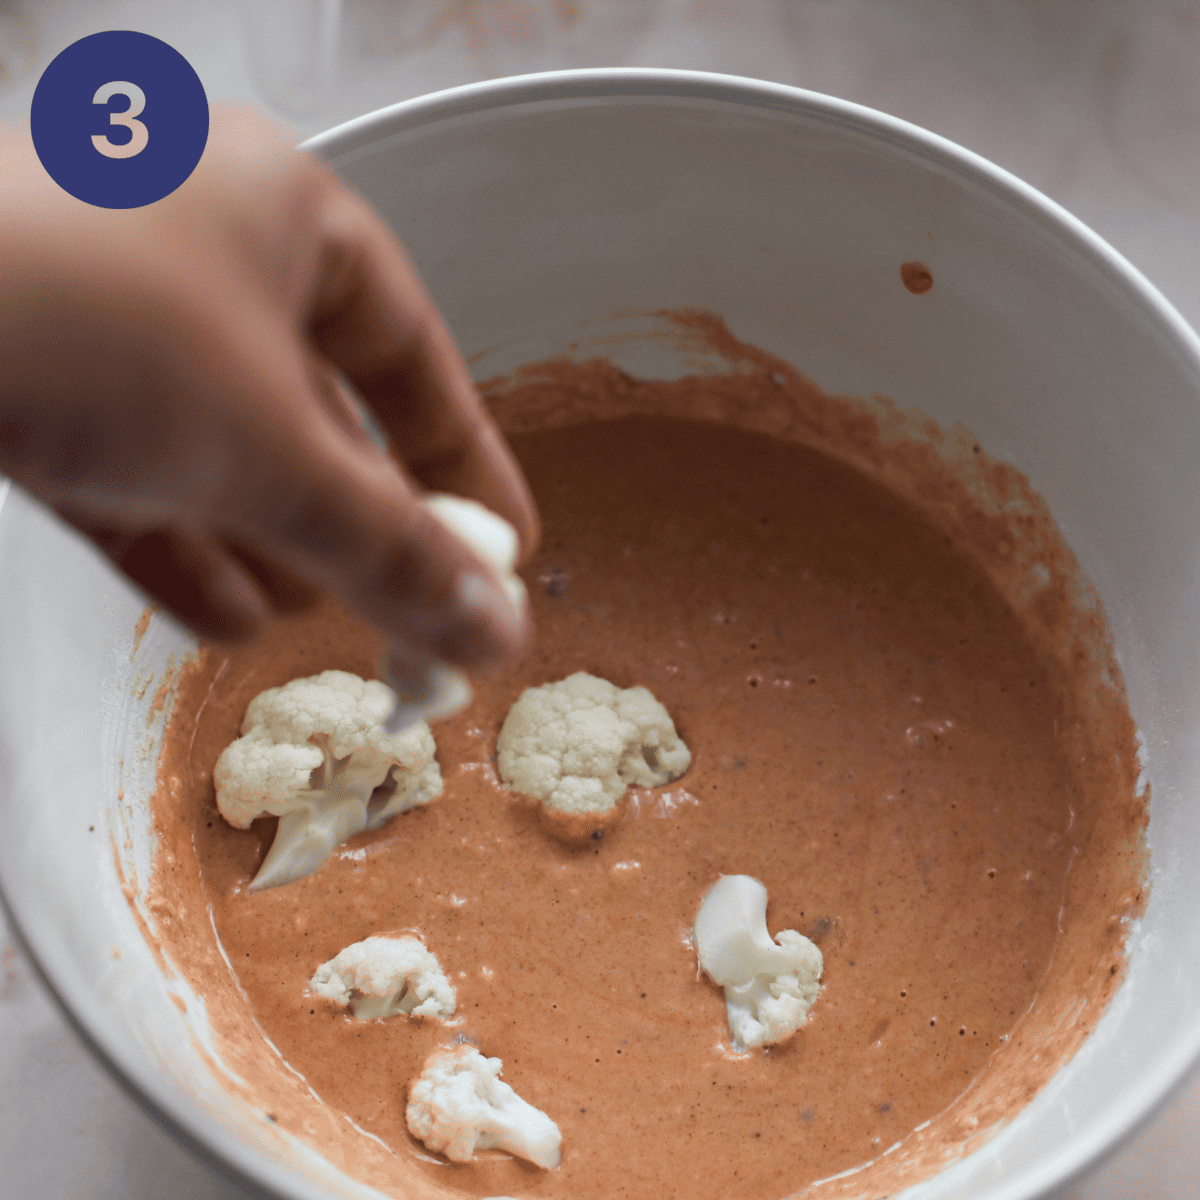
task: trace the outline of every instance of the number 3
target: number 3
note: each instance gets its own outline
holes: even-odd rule
[[[115,95],[123,95],[129,99],[130,105],[126,111],[110,113],[110,124],[129,128],[132,136],[129,142],[122,144],[114,144],[104,135],[92,135],[92,142],[98,152],[107,157],[117,159],[130,158],[142,152],[148,144],[149,132],[145,124],[136,118],[143,111],[146,101],[145,94],[138,85],[125,81],[114,81],[103,84],[93,96],[93,104],[105,104]]]

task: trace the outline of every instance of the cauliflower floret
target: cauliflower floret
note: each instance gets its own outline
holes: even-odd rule
[[[496,572],[513,603],[520,608],[526,603],[527,595],[524,583],[514,572],[519,550],[517,534],[512,525],[497,514],[476,501],[448,494],[433,494],[425,498],[427,508]]]
[[[416,937],[371,936],[345,948],[318,968],[308,985],[314,994],[349,1007],[357,1019],[366,1020],[391,1017],[402,1013],[421,1017],[446,1018],[455,1014],[456,993],[444,973],[436,956]]]
[[[811,941],[792,929],[781,931],[772,943],[766,924],[767,891],[762,883],[748,875],[722,876],[704,897],[696,918],[694,932],[700,965],[725,992],[729,1027],[735,1049],[740,1050],[781,1042],[802,1026],[817,995],[824,962],[820,951]]]
[[[423,500],[430,513],[495,571],[512,601],[519,609],[525,606],[527,595],[523,581],[514,573],[519,547],[516,531],[508,522],[478,502],[453,495],[433,494]],[[465,707],[472,700],[472,689],[464,673],[440,663],[431,663],[420,668],[410,678],[392,678],[397,695],[395,707],[384,723],[385,732],[392,735],[421,720],[428,721],[449,716]],[[469,589],[475,582],[468,578],[459,581],[460,590]]]
[[[525,690],[510,710],[500,732],[497,747],[498,770],[506,787],[544,801],[548,806],[576,813],[595,813],[611,809],[630,785],[651,787],[674,781],[688,769],[692,757],[663,705],[644,687],[621,688],[585,672],[577,672],[564,680]]]
[[[460,1045],[453,1048],[440,1048],[428,1057],[418,1080],[411,1086],[406,1114],[409,1131],[430,1149],[456,1162],[469,1162],[477,1149],[498,1148],[548,1170],[557,1168],[561,1160],[561,1135],[557,1126],[547,1115],[519,1097],[511,1087],[499,1079],[502,1068],[501,1059],[484,1057],[475,1047]]]
[[[246,829],[255,818],[267,814],[280,816],[276,838],[251,886],[255,890],[295,881],[317,870],[337,846],[357,832],[378,827],[391,816],[427,802],[442,792],[442,780],[431,732],[423,722],[391,737],[380,726],[393,707],[393,692],[383,684],[342,671],[331,670],[259,693],[248,706],[240,737],[224,749],[213,772],[219,810],[234,828]]]

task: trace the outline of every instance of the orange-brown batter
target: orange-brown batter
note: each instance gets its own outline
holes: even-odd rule
[[[818,1192],[882,1195],[938,1166],[945,1152],[1018,1107],[1075,1048],[1119,981],[1125,916],[1137,909],[1142,803],[1133,801],[1133,733],[1118,690],[1097,707],[1081,666],[1049,657],[1048,607],[1035,632],[967,550],[905,500],[817,450],[729,426],[651,415],[514,433],[513,442],[546,521],[543,547],[525,572],[538,634],[532,651],[502,676],[477,680],[474,706],[434,729],[447,789],[441,799],[351,841],[340,856],[302,883],[252,895],[246,888],[274,832],[272,820],[240,834],[216,813],[209,773],[257,691],[331,666],[373,675],[380,643],[353,618],[327,607],[235,652],[206,650],[184,676],[164,758],[158,812],[170,860],[154,886],[193,915],[208,906],[256,1022],[324,1102],[388,1144],[395,1158],[345,1125],[321,1124],[316,1104],[256,1059],[245,1009],[193,920],[159,933],[209,1002],[244,1077],[257,1081],[283,1125],[313,1138],[350,1172],[406,1197],[416,1176],[465,1194],[597,1200],[771,1200],[878,1158],[867,1170]],[[581,670],[650,689],[667,707],[695,757],[689,773],[663,790],[631,793],[620,821],[580,847],[551,838],[532,810],[499,787],[491,765],[500,722],[521,689]],[[751,873],[769,888],[768,926],[807,932],[824,952],[823,990],[803,1031],[767,1053],[731,1054],[721,991],[698,975],[687,933],[704,892],[720,873]],[[504,1061],[504,1078],[561,1126],[564,1165],[548,1174],[496,1153],[463,1167],[435,1160],[404,1129],[405,1090],[432,1048],[461,1034]],[[404,930],[421,934],[458,990],[458,1022],[451,1031],[433,1021],[357,1022],[305,991],[316,965],[369,934]]]

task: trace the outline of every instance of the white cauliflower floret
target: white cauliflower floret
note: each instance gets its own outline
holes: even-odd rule
[[[808,939],[792,929],[781,931],[772,942],[766,927],[767,890],[761,882],[747,875],[722,876],[706,895],[696,916],[694,933],[700,964],[712,979],[725,990],[728,1021],[735,1050],[751,1048],[780,1042],[802,1027],[817,996],[823,960],[820,950]]]
[[[331,670],[259,693],[248,705],[240,737],[224,749],[213,772],[219,810],[234,828],[246,829],[256,817],[269,814],[281,817],[275,839],[251,887],[259,889],[295,881],[317,870],[337,846],[357,832],[378,827],[391,816],[427,802],[443,791],[432,735],[425,723],[390,737],[380,726],[393,707],[393,692],[383,684],[342,671]]]
[[[520,608],[526,601],[527,595],[524,583],[514,572],[519,550],[519,541],[515,530],[509,522],[477,501],[448,494],[432,494],[424,499],[427,508],[496,572],[511,600]]]
[[[409,1131],[429,1148],[456,1162],[469,1162],[477,1149],[497,1148],[546,1169],[558,1168],[561,1160],[561,1134],[556,1124],[544,1113],[519,1097],[510,1086],[499,1079],[503,1064],[499,1058],[487,1058],[472,1046],[462,1045],[439,1049],[429,1056],[417,1081],[411,1086],[406,1114]]]
[[[371,936],[345,948],[318,968],[308,985],[314,994],[351,1008],[356,1019],[367,1020],[391,1017],[402,1013],[421,1017],[446,1018],[455,1014],[456,993],[444,973],[436,956],[416,937]]]
[[[478,502],[453,495],[433,494],[423,500],[430,513],[495,571],[513,603],[519,608],[524,608],[527,593],[523,581],[514,573],[519,547],[516,531],[508,522]],[[410,678],[392,678],[398,697],[394,709],[384,722],[385,732],[394,734],[416,722],[440,719],[463,709],[472,700],[472,689],[464,673],[440,663],[431,663],[421,668]],[[470,578],[459,581],[460,592],[474,586]]]
[[[688,769],[692,757],[663,705],[644,687],[621,688],[585,672],[577,672],[564,680],[525,690],[507,714],[497,744],[498,771],[506,787],[544,801],[550,807],[578,813],[602,812],[612,808],[630,785],[652,787],[674,781]]]

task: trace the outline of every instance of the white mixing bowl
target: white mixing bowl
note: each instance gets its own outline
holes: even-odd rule
[[[1022,469],[1045,497],[1104,600],[1119,649],[1133,711],[1149,745],[1153,892],[1144,920],[1132,937],[1129,979],[1084,1048],[1012,1123],[983,1147],[910,1192],[924,1200],[1023,1200],[1055,1189],[1115,1145],[1179,1082],[1200,1055],[1200,493],[1200,342],[1154,289],[1107,245],[1039,194],[976,156],[897,120],[839,101],[771,84],[675,71],[585,71],[492,82],[405,103],[338,128],[310,145],[377,205],[407,244],[463,346],[486,375],[579,343],[608,349],[640,373],[677,374],[684,368],[669,340],[629,340],[646,310],[690,305],[723,312],[737,335],[787,358],[830,392],[883,393],[948,425],[962,421],[993,453]],[[0,887],[15,928],[76,1029],[125,1089],[181,1140],[250,1189],[284,1197],[373,1196],[226,1091],[208,1053],[204,1006],[155,962],[122,891],[119,867],[136,893],[152,855],[146,805],[163,721],[153,702],[169,657],[189,642],[157,617],[139,642],[133,632],[143,603],[99,559],[22,495],[10,490],[0,515]],[[899,263],[915,258],[932,268],[934,290],[916,298],[899,285]]]

